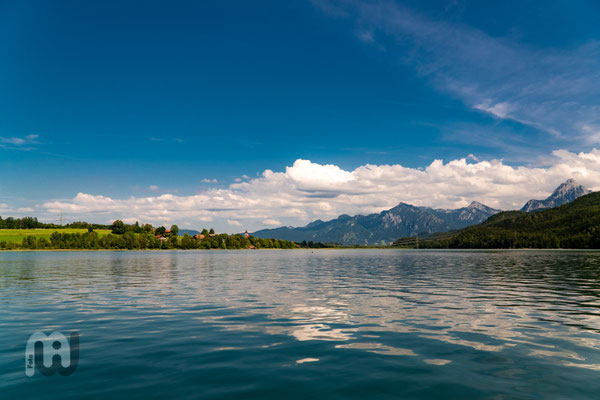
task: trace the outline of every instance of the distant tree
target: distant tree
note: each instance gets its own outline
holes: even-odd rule
[[[198,248],[198,241],[194,240],[188,233],[185,233],[181,241],[181,248],[186,249]]]
[[[178,226],[176,225],[172,225],[170,229],[172,234],[176,236],[178,236],[179,230]]]
[[[140,226],[138,221],[136,221],[134,225],[132,227],[132,231],[135,233],[142,233],[143,231],[141,227]]]
[[[210,228],[209,233],[210,234],[214,234],[215,232],[213,228]]]
[[[152,225],[148,224],[144,224],[142,227],[143,232],[146,233],[152,233],[153,229]]]
[[[166,228],[164,226],[160,226],[155,229],[155,235],[164,235],[166,231]]]
[[[114,234],[118,234],[120,235],[125,233],[126,232],[126,228],[124,223],[120,220],[115,220],[111,226],[111,232]]]
[[[202,228],[201,234],[206,236],[210,233],[209,232],[205,227],[203,230]]]
[[[178,237],[173,235],[169,237],[166,243],[167,247],[173,249],[173,248],[177,248],[178,244]]]

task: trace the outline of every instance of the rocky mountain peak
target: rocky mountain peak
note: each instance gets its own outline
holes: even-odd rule
[[[552,193],[551,197],[563,196],[567,195],[572,192],[573,192],[579,195],[576,197],[590,193],[591,191],[580,185],[572,178],[566,181],[558,186]]]
[[[523,206],[522,211],[530,212],[559,206],[571,202],[576,199],[592,192],[590,190],[577,183],[574,179],[570,178],[558,186],[546,200],[530,200]]]
[[[481,210],[487,208],[487,207],[480,203],[476,201],[472,201],[467,208],[470,209],[479,209]]]

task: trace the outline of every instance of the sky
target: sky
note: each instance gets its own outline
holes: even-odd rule
[[[47,222],[87,220],[106,224],[116,219],[193,229],[212,227],[227,233],[287,225],[300,226],[316,219],[332,219],[339,215],[378,212],[400,203],[455,209],[476,201],[501,209],[518,209],[529,198],[544,198],[563,181],[571,177],[593,190],[600,190],[600,103],[600,3],[592,1],[415,1],[307,0],[268,1],[68,1],[0,0],[0,216],[35,216]]]

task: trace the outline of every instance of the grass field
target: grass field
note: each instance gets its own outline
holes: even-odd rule
[[[83,233],[87,232],[87,229],[0,229],[0,242],[4,241],[9,242],[17,243],[21,243],[23,238],[27,236],[34,236],[38,238],[44,237],[49,240],[52,233],[57,231],[63,233]],[[99,236],[103,236],[110,233],[110,230],[94,230]]]

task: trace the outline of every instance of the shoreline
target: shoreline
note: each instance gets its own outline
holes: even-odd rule
[[[445,249],[441,248],[427,249],[384,247],[329,247],[331,248],[299,249],[264,248],[262,249],[206,249],[8,249],[0,250],[0,254],[4,253],[27,252],[204,252],[217,251],[217,252],[228,251],[309,251],[313,252],[317,250],[321,251],[350,250],[379,250],[388,251],[392,250],[403,251],[432,252],[493,252],[546,251],[566,251],[589,252],[600,252],[600,249],[562,248],[524,248],[516,249],[496,248],[492,249],[488,248],[454,249]]]

